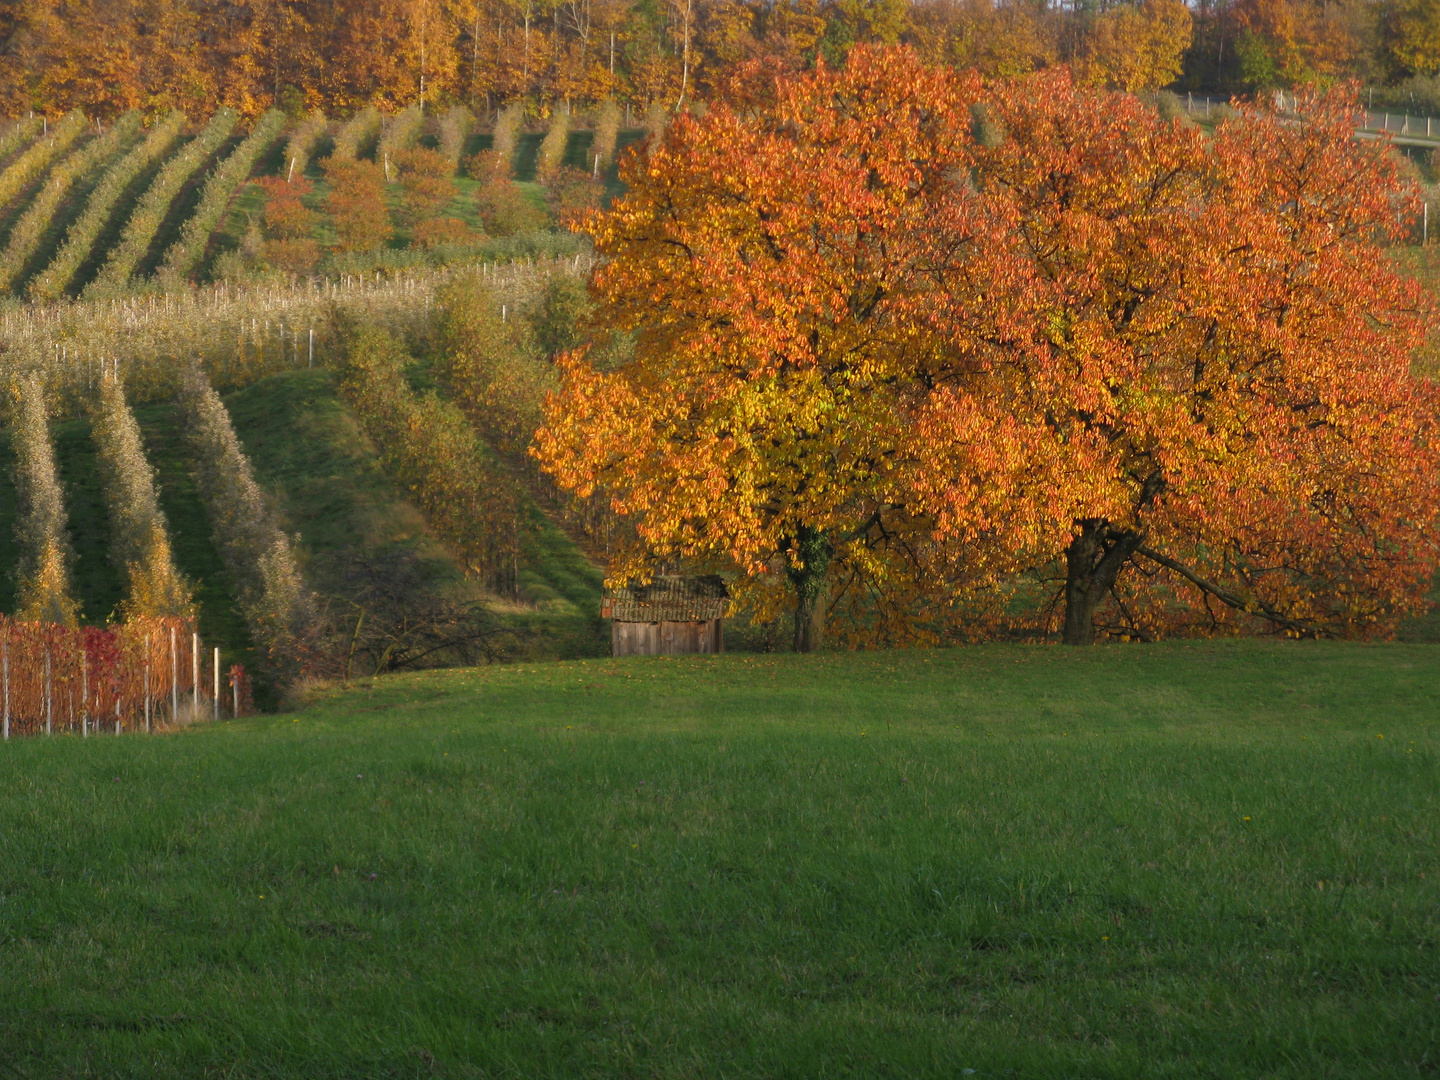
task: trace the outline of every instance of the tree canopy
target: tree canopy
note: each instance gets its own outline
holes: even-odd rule
[[[1379,635],[1420,604],[1437,556],[1436,389],[1408,368],[1422,337],[1426,298],[1392,269],[1381,243],[1399,229],[1413,200],[1382,147],[1353,140],[1353,105],[1336,92],[1303,101],[1303,123],[1248,109],[1209,138],[1122,96],[1078,85],[1062,70],[1000,84],[926,65],[909,49],[857,48],[842,68],[820,67],[675,124],[648,156],[630,160],[626,196],[587,225],[607,263],[595,276],[599,325],[637,336],[633,359],[607,371],[569,355],[535,452],[561,485],[586,495],[600,489],[636,524],[637,544],[613,565],[619,578],[677,558],[738,573],[741,593],[762,613],[795,607],[797,648],[815,644],[821,611],[840,617],[840,633],[857,641],[902,640],[950,632],[1062,632],[1078,644],[1100,631],[1128,636],[1266,629],[1306,635]],[[991,147],[975,138],[973,116],[983,106],[1007,134]]]

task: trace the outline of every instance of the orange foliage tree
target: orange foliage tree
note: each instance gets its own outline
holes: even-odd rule
[[[1019,619],[1033,629],[1054,629],[1062,606],[1065,641],[1088,643],[1099,629],[1133,636],[1264,627],[1305,634],[1380,634],[1420,603],[1436,558],[1435,390],[1407,370],[1421,331],[1422,297],[1390,270],[1376,239],[1393,230],[1407,194],[1381,149],[1349,138],[1353,118],[1337,96],[1312,99],[1304,125],[1250,111],[1209,140],[1120,96],[1074,86],[1063,71],[984,91],[973,78],[923,67],[909,51],[860,48],[844,67],[780,79],[771,104],[680,119],[648,157],[629,160],[626,197],[587,224],[607,262],[594,278],[601,324],[638,335],[633,360],[606,371],[569,356],[533,452],[564,488],[610,494],[615,511],[635,518],[638,544],[615,561],[611,577],[643,576],[657,559],[681,558],[738,571],[742,594],[772,612],[788,583],[799,649],[816,645],[820,610],[848,611],[870,640],[922,635],[942,604],[979,604],[997,618],[1016,618],[1020,581],[1055,582]],[[988,149],[970,136],[970,105],[983,99],[999,114],[1010,137]]]
[[[638,335],[634,361],[606,373],[575,357],[562,359],[563,388],[549,403],[535,453],[562,486],[588,497],[596,488],[612,494],[616,511],[634,517],[640,545],[618,555],[611,577],[643,576],[656,560],[681,558],[742,572],[741,592],[766,618],[787,601],[795,608],[795,648],[818,646],[827,609],[867,632],[902,641],[924,627],[926,600],[1013,567],[1002,552],[1026,546],[1008,533],[1003,494],[1023,482],[977,484],[976,515],[991,514],[996,524],[984,541],[952,549],[937,542],[933,520],[917,510],[914,478],[928,452],[914,441],[909,417],[935,386],[968,379],[972,360],[925,328],[946,298],[937,266],[1002,250],[1003,226],[962,194],[980,148],[970,135],[970,105],[981,93],[978,77],[925,68],[910,51],[856,49],[846,67],[786,79],[741,112],[719,105],[698,122],[682,116],[647,157],[631,156],[626,166],[627,195],[586,225],[607,260],[594,277],[602,325]],[[997,472],[1013,470],[1019,459],[1003,452],[987,465]]]
[[[326,200],[342,247],[348,250],[368,250],[381,246],[394,232],[385,198],[386,190],[384,173],[380,165],[369,161],[337,160],[328,158],[324,166],[331,188]]]
[[[1355,103],[1336,92],[1302,101],[1303,124],[1251,109],[1210,138],[1162,120],[1131,98],[1082,90],[1058,72],[1011,87],[993,102],[1010,137],[985,156],[975,183],[1012,220],[1011,243],[1026,255],[1027,273],[1001,305],[1029,313],[1026,337],[1007,350],[1008,410],[1033,428],[1033,454],[1062,453],[1076,501],[1063,549],[1064,639],[1077,645],[1092,640],[1097,627],[1144,637],[1186,626],[1210,632],[1262,627],[1307,635],[1385,633],[1399,615],[1419,607],[1437,556],[1436,388],[1411,376],[1409,360],[1422,339],[1427,302],[1417,285],[1395,273],[1379,242],[1407,228],[1411,198],[1383,146],[1354,141]]]

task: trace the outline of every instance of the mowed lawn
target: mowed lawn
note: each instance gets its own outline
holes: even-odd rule
[[[1440,646],[1221,642],[1075,649],[997,646],[926,652],[577,661],[384,678],[330,694],[303,711],[158,735],[13,741],[0,749],[0,1075],[85,1077],[1430,1077],[1440,1068]]]

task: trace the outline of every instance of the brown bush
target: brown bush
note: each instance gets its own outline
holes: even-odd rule
[[[505,236],[545,229],[549,223],[546,213],[529,198],[523,189],[512,180],[497,177],[483,185],[476,194],[479,211],[486,230],[490,235]]]

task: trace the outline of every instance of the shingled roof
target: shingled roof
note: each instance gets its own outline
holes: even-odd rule
[[[651,583],[606,590],[602,603],[601,616],[624,622],[691,622],[723,618],[728,607],[728,589],[719,575],[685,576],[655,576]]]

